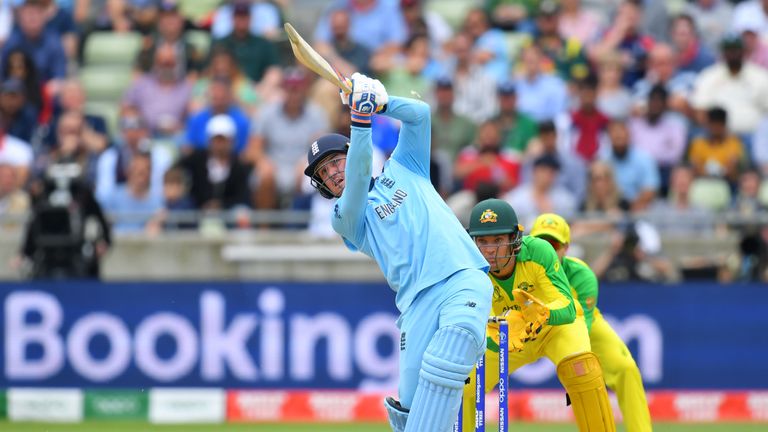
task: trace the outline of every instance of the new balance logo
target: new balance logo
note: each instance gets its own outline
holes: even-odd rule
[[[476,307],[476,303],[471,301],[469,301],[464,305],[469,307],[472,308]]]
[[[313,156],[317,155],[319,152],[319,148],[317,142],[313,142],[311,146],[311,151]]]

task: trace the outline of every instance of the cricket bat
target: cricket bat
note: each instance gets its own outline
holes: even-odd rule
[[[342,75],[311,47],[301,36],[290,23],[285,23],[284,27],[288,37],[294,54],[298,61],[323,78],[340,88],[344,93],[352,93],[352,84],[350,80]]]

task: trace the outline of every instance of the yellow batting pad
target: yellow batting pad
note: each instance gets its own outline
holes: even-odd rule
[[[616,429],[613,415],[603,378],[603,373],[598,358],[591,352],[585,352],[565,357],[557,366],[557,376],[568,393],[579,430],[583,432],[614,432]]]

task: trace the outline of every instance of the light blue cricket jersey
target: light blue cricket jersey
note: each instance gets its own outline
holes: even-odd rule
[[[372,140],[370,127],[352,127],[345,172],[346,187],[334,210],[333,227],[343,238],[351,250],[358,250],[375,259],[393,290],[397,292],[396,305],[401,312],[405,311],[420,291],[448,278],[452,274],[463,269],[480,269],[487,272],[488,264],[458,220],[433,187],[429,177],[431,134],[429,105],[419,101],[405,98],[390,97],[385,115],[402,121],[398,143],[390,159],[386,162],[382,173],[372,181],[371,176]]]

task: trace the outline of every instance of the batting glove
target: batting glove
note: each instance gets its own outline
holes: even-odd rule
[[[382,83],[378,80],[373,79],[359,73],[354,73],[351,78],[352,84],[352,92],[348,94],[341,93],[341,98],[343,103],[350,106],[351,111],[352,123],[355,126],[370,126],[372,114],[381,111],[388,102],[388,95]]]

